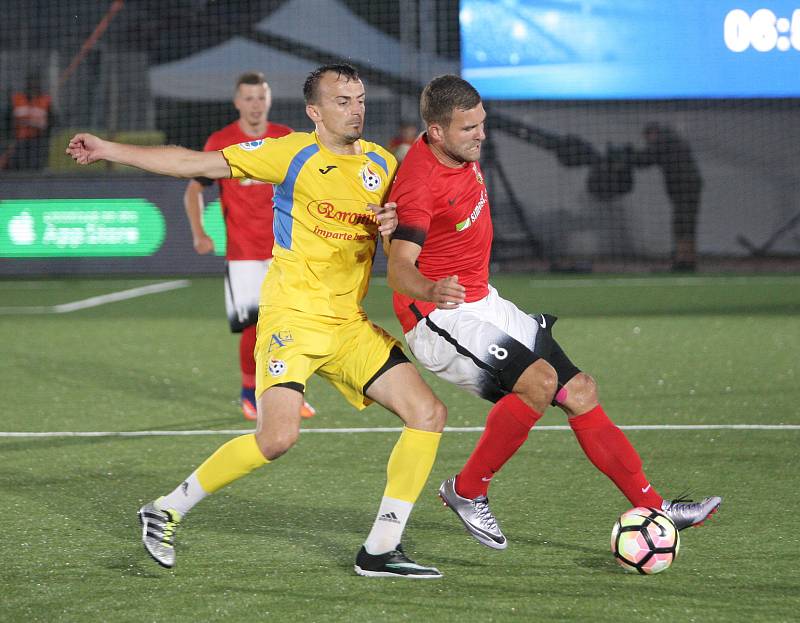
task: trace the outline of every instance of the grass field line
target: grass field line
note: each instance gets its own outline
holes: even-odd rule
[[[537,288],[595,287],[621,286],[626,287],[663,287],[686,286],[703,287],[713,285],[750,286],[755,285],[778,285],[800,281],[800,276],[793,275],[764,277],[756,275],[750,276],[703,276],[681,277],[639,278],[612,277],[602,278],[572,279],[531,279],[529,283]]]
[[[0,431],[0,438],[42,438],[65,437],[129,437],[174,436],[231,435],[243,434],[254,431],[245,429],[220,429],[218,430],[179,430],[175,431],[163,430],[127,431],[64,431],[28,432]],[[687,430],[691,431],[704,430],[800,430],[800,425],[786,424],[765,425],[755,424],[703,424],[699,425],[625,425],[618,427],[624,430]],[[320,428],[300,429],[302,433],[346,434],[371,433],[398,433],[402,431],[402,427],[370,427],[368,428]],[[444,432],[452,433],[465,432],[482,432],[484,427],[446,427]],[[535,426],[532,431],[571,431],[568,425]]]
[[[188,287],[192,283],[185,279],[152,284],[92,297],[76,301],[51,306],[5,307],[0,307],[0,314],[55,314],[66,313],[139,297]]]
[[[534,278],[529,280],[529,285],[541,288],[598,287],[604,288],[610,286],[637,287],[661,287],[690,286],[703,287],[713,285],[780,285],[796,283],[800,282],[800,275],[743,275],[739,276],[721,275],[707,275],[703,276],[672,277],[668,276],[640,277],[598,277],[592,276],[562,279],[556,278]],[[371,283],[375,285],[387,285],[386,277],[379,277],[371,278]]]

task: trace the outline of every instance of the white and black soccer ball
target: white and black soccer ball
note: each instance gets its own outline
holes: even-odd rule
[[[635,507],[622,514],[613,526],[611,538],[611,549],[617,561],[626,571],[637,572],[644,575],[657,574],[669,568],[677,556],[680,545],[680,535],[673,521],[660,511],[652,508]]]

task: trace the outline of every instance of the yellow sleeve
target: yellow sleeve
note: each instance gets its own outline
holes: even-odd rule
[[[375,143],[368,143],[367,148],[370,153],[376,155],[384,161],[386,168],[387,183],[384,186],[384,193],[382,199],[382,203],[387,202],[390,188],[398,168],[398,163],[396,157],[389,151],[383,147]]]
[[[301,137],[291,134],[283,137],[262,139],[232,145],[221,150],[230,167],[232,178],[249,178],[273,184],[280,184],[286,176],[289,165],[294,155],[308,141],[303,141]]]

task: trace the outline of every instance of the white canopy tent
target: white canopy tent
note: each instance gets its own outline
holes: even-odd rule
[[[303,82],[308,74],[316,68],[316,63],[241,37],[235,37],[221,44],[180,60],[152,67],[149,71],[150,90],[154,96],[187,101],[229,101],[233,98],[236,76],[247,71],[263,71],[270,85],[274,99],[301,99]],[[382,87],[367,85],[370,100],[393,98],[391,90]]]

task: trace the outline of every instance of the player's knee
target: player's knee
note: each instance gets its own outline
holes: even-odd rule
[[[271,461],[276,459],[286,453],[296,442],[299,436],[299,430],[287,430],[285,431],[272,431],[268,433],[265,431],[260,431],[256,433],[256,439],[260,449],[265,458]]]
[[[543,398],[548,404],[551,403],[558,389],[558,376],[556,371],[548,362],[542,362],[546,364],[538,370],[537,378],[540,392],[542,393]]]
[[[437,398],[434,403],[431,412],[431,424],[435,432],[440,432],[444,429],[447,419],[448,412],[446,406]]]
[[[568,382],[566,386],[568,394],[568,403],[574,412],[581,413],[586,411],[597,405],[599,401],[598,396],[597,383],[593,377],[583,372],[580,372]]]
[[[527,368],[512,390],[521,395],[525,401],[538,411],[543,412],[552,401],[558,388],[558,378],[556,370],[545,359],[539,359]]]
[[[447,408],[440,400],[432,394],[429,399],[423,403],[415,406],[414,413],[409,417],[405,418],[405,424],[411,428],[432,432],[441,432],[444,428],[447,418]]]

